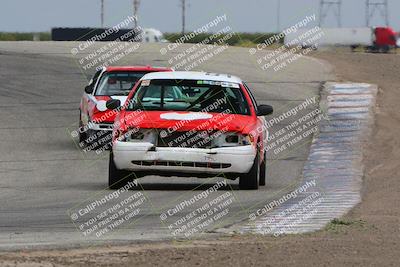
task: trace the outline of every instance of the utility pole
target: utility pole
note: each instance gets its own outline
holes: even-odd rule
[[[186,0],[181,0],[182,14],[182,35],[186,34],[185,33],[185,20],[186,4]]]
[[[320,3],[320,11],[319,26],[321,27],[328,14],[331,9],[332,7],[333,9],[333,13],[336,19],[338,27],[341,27],[341,12],[342,0],[321,0]]]
[[[135,29],[136,29],[138,25],[138,11],[140,4],[140,0],[133,0],[133,12],[135,20],[134,23],[136,24],[134,25]]]
[[[101,0],[101,28],[104,28],[104,0]]]
[[[281,4],[281,0],[277,0],[277,33],[280,33],[280,18]]]
[[[371,23],[371,21],[374,17],[375,11],[381,12],[380,13],[381,17],[384,19],[386,27],[387,26],[389,26],[389,17],[388,4],[388,0],[376,0],[374,1],[370,0],[366,0],[366,26],[369,27]]]

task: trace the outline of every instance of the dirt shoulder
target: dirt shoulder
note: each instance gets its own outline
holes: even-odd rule
[[[325,230],[310,234],[279,237],[239,236],[227,237],[215,240],[175,243],[164,243],[56,251],[40,251],[13,253],[0,253],[1,266],[33,264],[40,266],[66,265],[89,266],[115,265],[120,266],[191,266],[195,265],[222,266],[289,266],[398,266],[400,261],[400,221],[399,189],[400,185],[399,172],[400,158],[400,113],[397,106],[400,101],[400,56],[371,54],[322,52],[314,55],[328,61],[335,66],[335,71],[340,79],[359,82],[377,83],[381,88],[378,94],[375,128],[366,149],[365,163],[366,167],[363,188],[363,201],[338,223],[329,225]]]

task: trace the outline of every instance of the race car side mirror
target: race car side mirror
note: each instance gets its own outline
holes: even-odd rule
[[[117,99],[110,99],[112,100],[108,100],[106,103],[106,107],[111,110],[113,110],[119,108],[121,105],[121,101]]]
[[[88,94],[91,94],[93,91],[93,86],[89,85],[88,84],[85,88],[85,92]]]
[[[265,116],[269,115],[273,113],[273,107],[269,105],[260,105],[256,108],[258,109],[257,114],[257,116]]]

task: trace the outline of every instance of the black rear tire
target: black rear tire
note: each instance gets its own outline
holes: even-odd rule
[[[121,170],[117,169],[113,158],[113,154],[111,150],[110,152],[109,161],[109,188],[112,189],[119,189],[127,184],[129,181],[133,181],[133,173],[129,171]]]
[[[83,143],[82,142],[86,143],[87,138],[87,134],[86,131],[81,130],[83,129],[82,117],[81,116],[81,112],[80,110],[79,119],[79,130],[78,128],[79,136],[79,143]]]
[[[265,186],[266,184],[266,152],[264,152],[264,159],[262,163],[261,161],[260,172],[259,185],[261,186]]]
[[[245,174],[242,174],[239,179],[239,189],[242,190],[254,190],[258,189],[259,185],[260,172],[259,153],[257,152],[254,162],[249,172]]]
[[[384,46],[383,46],[381,50],[383,54],[384,53],[389,53],[390,49],[390,47],[386,45]]]

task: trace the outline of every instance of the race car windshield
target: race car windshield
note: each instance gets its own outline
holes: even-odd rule
[[[147,73],[143,72],[111,72],[109,73],[105,73],[101,78],[97,89],[95,95],[98,96],[115,96],[119,95],[124,96],[128,95],[131,90],[136,82],[143,77]]]
[[[182,111],[205,112],[226,113],[246,115],[250,115],[249,106],[238,83],[234,83],[213,81],[197,80],[143,80],[129,103],[127,110],[139,110],[174,111]]]

